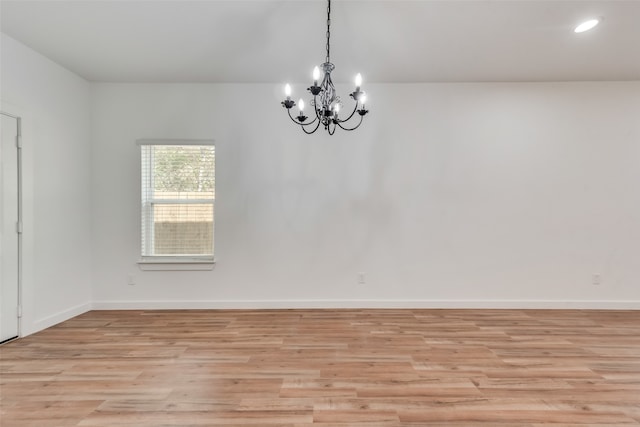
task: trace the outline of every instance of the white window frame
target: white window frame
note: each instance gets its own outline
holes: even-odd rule
[[[179,256],[171,255],[142,255],[142,246],[140,249],[141,256],[137,263],[142,270],[208,270],[212,269],[215,262],[214,255],[202,255],[204,256],[190,255]],[[142,189],[142,177],[143,169],[139,174],[140,180],[139,187],[141,191],[140,198],[140,218],[144,218],[142,214],[145,209],[145,205],[162,204],[197,204],[210,203],[213,207],[214,217],[215,215],[215,199],[154,199],[150,191],[153,185],[149,185],[146,189]],[[203,145],[215,146],[214,140],[202,139],[137,139],[136,144],[139,148],[140,157],[138,164],[142,166],[142,146],[159,145],[175,146],[186,145]],[[148,232],[144,235],[147,247],[153,247],[153,232]],[[140,237],[139,242],[142,242],[142,223],[141,221]],[[154,228],[146,224],[146,230],[151,230]],[[152,176],[147,179],[152,184]],[[215,218],[214,220],[214,240],[215,238]]]

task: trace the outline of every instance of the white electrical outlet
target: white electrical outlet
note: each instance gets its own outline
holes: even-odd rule
[[[363,272],[361,272],[357,274],[358,285],[359,284],[365,284],[365,273]]]
[[[135,277],[132,275],[128,275],[127,278],[127,284],[131,286],[135,285]]]
[[[598,274],[594,274],[592,277],[592,284],[595,286],[599,286],[601,283],[601,276]]]

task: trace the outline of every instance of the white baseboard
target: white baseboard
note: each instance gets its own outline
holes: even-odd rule
[[[24,336],[40,331],[72,318],[89,311],[92,309],[92,302],[87,302],[44,318],[35,321],[27,331],[25,331]]]
[[[602,301],[586,300],[566,301],[544,300],[252,300],[220,300],[198,301],[185,300],[179,301],[147,300],[143,301],[94,301],[91,307],[96,310],[125,310],[148,309],[307,309],[324,308],[328,309],[343,308],[380,308],[435,309],[590,309],[613,310],[640,310],[640,301]]]

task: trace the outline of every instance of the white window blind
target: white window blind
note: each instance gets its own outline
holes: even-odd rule
[[[199,144],[193,141],[185,144],[163,141],[159,143],[139,142],[141,149],[142,231],[141,236],[142,260],[172,259],[189,260],[213,260],[214,240],[215,167],[215,147],[211,144]]]

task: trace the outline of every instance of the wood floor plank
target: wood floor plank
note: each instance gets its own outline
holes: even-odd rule
[[[346,310],[166,310],[92,311],[25,338],[0,346],[0,425],[11,427],[123,426],[132,427],[192,426],[267,427],[344,427],[491,426],[495,427],[588,426],[595,427],[640,425],[640,311],[557,310],[451,310],[403,309]]]

